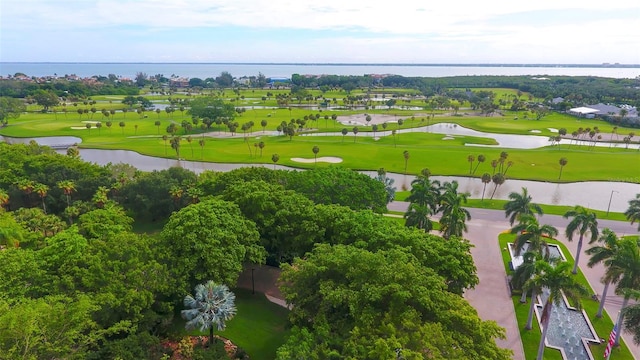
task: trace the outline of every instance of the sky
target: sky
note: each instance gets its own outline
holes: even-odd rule
[[[525,1],[483,0],[454,1],[448,0],[206,0],[1,0],[0,5],[0,62],[202,62],[345,63],[566,64],[596,64],[607,63],[640,64],[640,0],[533,0]]]

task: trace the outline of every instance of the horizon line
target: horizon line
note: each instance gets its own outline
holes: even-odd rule
[[[408,66],[422,66],[431,67],[442,66],[465,67],[598,67],[619,68],[640,67],[640,64],[606,63],[595,64],[593,63],[391,63],[387,62],[383,63],[360,63],[338,62],[103,62],[53,61],[0,61],[0,64],[147,64],[151,65],[172,64],[195,65],[265,65],[288,66],[294,65],[299,66]]]

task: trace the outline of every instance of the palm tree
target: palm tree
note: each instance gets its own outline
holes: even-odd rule
[[[354,134],[354,143],[356,142],[357,134],[359,131],[358,127],[354,127],[352,130]]]
[[[640,231],[640,194],[636,194],[636,195],[635,199],[630,200],[629,203],[629,207],[624,213],[628,221],[629,220],[633,226],[634,222],[638,222],[638,231]]]
[[[44,214],[46,214],[46,208],[45,201],[44,201],[47,195],[49,190],[48,186],[44,184],[39,183],[35,185],[33,189],[36,194],[40,197],[42,204]]]
[[[120,123],[119,121],[119,126],[120,126],[122,130],[122,134],[124,135],[124,129],[126,125],[127,124],[123,121],[121,121]]]
[[[624,238],[619,240],[617,250],[613,256],[606,261],[607,268],[603,280],[617,284],[616,293],[624,296],[622,307],[617,324],[621,324],[624,319],[625,313],[631,294],[629,290],[640,289],[640,247],[637,240],[633,238]],[[619,339],[621,331],[618,330],[615,341],[615,345],[619,345]]]
[[[569,210],[564,214],[563,218],[573,218],[567,226],[566,229],[566,235],[569,241],[573,241],[573,235],[577,232],[579,235],[578,245],[575,257],[574,267],[572,273],[577,275],[577,270],[582,249],[584,235],[588,233],[590,234],[590,243],[593,243],[598,237],[598,224],[595,213],[589,211],[585,208],[581,206],[575,206],[573,210]]]
[[[404,173],[406,176],[407,171],[408,161],[410,157],[410,154],[408,150],[404,150],[406,151],[403,151],[403,155],[405,162]]]
[[[320,150],[318,146],[314,146],[312,149],[312,151],[314,154],[314,159],[316,166],[317,164],[317,154],[318,154]]]
[[[487,184],[491,182],[492,179],[491,174],[487,173],[484,173],[481,178],[482,183],[484,184],[482,196],[481,200],[483,202],[486,189]]]
[[[522,290],[522,295],[519,303],[526,303],[527,291],[524,290],[524,285],[535,273],[535,265],[536,261],[541,259],[539,253],[532,251],[526,251],[522,256],[523,260],[521,264],[515,269],[511,277],[511,286],[514,288],[518,288]],[[532,305],[529,312],[530,320],[532,320],[533,313],[535,301],[530,302]]]
[[[342,137],[343,135],[342,142],[344,142],[344,137],[348,134],[348,130],[345,128],[344,127],[341,131]]]
[[[175,150],[176,152],[177,159],[180,160],[180,145],[181,137],[179,136],[173,136],[170,140],[170,142],[171,148]]]
[[[561,159],[560,157],[559,163],[560,167],[560,171],[558,179],[560,179],[562,174],[563,168],[566,164],[567,166],[568,160],[566,158],[562,157]]]
[[[545,346],[545,342],[548,330],[553,305],[560,305],[564,297],[572,301],[576,308],[581,308],[580,297],[588,293],[587,289],[576,280],[569,272],[570,264],[566,262],[560,262],[556,264],[551,264],[543,260],[536,261],[537,270],[533,277],[526,282],[525,289],[543,289],[547,294],[546,300],[543,307],[540,318],[542,334],[538,349],[537,360],[542,360]]]
[[[276,164],[279,160],[280,157],[279,156],[277,153],[274,153],[271,158],[273,163],[274,163],[274,171],[276,168]]]
[[[453,181],[450,183],[444,183],[441,189],[445,192],[439,197],[439,205],[438,212],[442,213],[440,221],[440,230],[444,238],[448,239],[452,236],[462,237],[463,232],[467,231],[466,221],[471,219],[470,213],[463,206],[467,201],[468,196],[470,196],[469,192],[464,193],[458,193],[458,181]]]
[[[432,213],[436,212],[438,204],[438,200],[440,197],[440,183],[436,180],[432,181],[425,175],[421,174],[413,180],[411,184],[412,186],[410,193],[410,195],[405,199],[412,204],[416,204],[422,206],[427,206],[431,209]]]
[[[209,330],[210,345],[213,344],[213,327],[215,324],[220,332],[225,329],[227,321],[233,318],[236,313],[235,300],[235,296],[226,285],[219,285],[211,280],[204,284],[200,284],[195,287],[195,296],[187,295],[184,299],[184,305],[187,309],[181,311],[182,317],[187,320],[185,327],[188,331],[197,328],[201,331]]]
[[[640,344],[640,303],[636,303],[635,305],[628,306],[625,311],[625,315],[624,326],[626,330],[634,334],[634,341],[636,344]],[[640,299],[640,291],[629,291],[634,295],[635,299]]]
[[[475,156],[470,154],[469,156],[468,154],[467,160],[469,163],[470,168],[469,169],[469,174],[472,174],[473,167],[473,163],[475,160]]]
[[[510,232],[513,234],[517,234],[514,245],[516,255],[519,255],[526,244],[528,244],[527,251],[537,251],[543,259],[548,260],[550,256],[547,240],[547,238],[553,238],[558,235],[558,231],[555,227],[546,224],[541,226],[535,216],[528,214],[523,214],[518,224],[511,228]]]
[[[537,204],[532,202],[532,197],[528,193],[527,188],[523,187],[521,192],[523,193],[511,192],[508,197],[511,200],[504,204],[505,217],[509,217],[511,227],[519,217],[524,214],[532,214],[536,213],[539,215],[543,214],[542,208]]]
[[[604,245],[594,246],[586,250],[586,254],[590,256],[588,267],[592,267],[599,263],[603,262],[607,268],[608,266],[608,262],[615,254],[618,248],[619,240],[617,234],[608,228],[604,228],[598,241]],[[600,301],[600,303],[596,317],[601,318],[609,286],[612,282],[603,280],[605,285]]]
[[[486,158],[483,154],[479,154],[476,159],[477,163],[473,171],[473,173],[474,175],[476,171],[480,164],[481,163],[485,162]]]
[[[491,199],[493,199],[494,196],[498,187],[499,186],[503,184],[506,180],[505,176],[501,173],[497,173],[492,176],[492,180],[495,185],[494,189],[490,198]]]
[[[70,198],[72,193],[76,191],[75,182],[71,180],[62,180],[57,183],[57,187],[61,189],[66,197],[67,203],[67,207],[71,206],[70,204],[71,198]]]
[[[200,139],[198,142],[201,148],[201,160],[203,157],[203,153],[205,142],[205,140],[204,139]]]
[[[404,214],[405,222],[405,227],[413,227],[424,230],[425,232],[429,232],[434,228],[430,220],[430,216],[434,214],[433,213],[429,205],[423,205],[416,203],[411,203],[408,208],[407,212]]]

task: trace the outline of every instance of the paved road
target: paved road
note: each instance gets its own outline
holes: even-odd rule
[[[477,271],[480,281],[477,287],[466,292],[465,296],[476,309],[481,317],[486,320],[493,320],[506,329],[507,339],[497,341],[498,345],[514,350],[514,360],[524,359],[523,351],[515,316],[515,312],[506,281],[506,274],[501,260],[500,249],[497,240],[498,235],[510,227],[503,211],[469,208],[472,220],[467,223],[468,231],[465,235],[475,246],[472,250],[472,254],[477,267]],[[583,253],[580,260],[580,268],[594,290],[598,294],[602,293],[604,285],[599,281],[605,270],[602,265],[591,268],[586,266],[588,256]],[[539,222],[557,227],[561,234],[557,238],[565,244],[574,257],[577,250],[577,241],[569,242],[563,234],[569,220],[556,215],[543,215]],[[637,224],[633,226],[629,223],[609,220],[598,220],[600,229],[608,227],[619,235],[632,234],[638,234]],[[613,289],[609,289],[609,293],[605,302],[605,309],[611,318],[615,319],[621,307],[622,297],[613,294]],[[636,359],[640,359],[640,346],[633,343],[631,334],[623,332],[622,337]],[[388,205],[389,210],[396,211],[406,211],[408,202],[393,202]],[[597,334],[602,338],[608,338],[608,334]],[[582,250],[589,249],[589,244],[585,243]],[[594,354],[596,358],[602,355]]]

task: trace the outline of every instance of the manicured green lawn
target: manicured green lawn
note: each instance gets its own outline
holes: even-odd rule
[[[515,309],[526,359],[535,359],[537,354],[537,350],[541,335],[539,327],[535,318],[533,330],[524,330],[527,320],[530,303],[521,304],[519,301],[521,293],[514,290],[513,302]],[[605,311],[602,318],[595,317],[599,304],[598,302],[593,300],[589,295],[582,299],[582,306],[589,317],[593,327],[599,338],[603,338],[607,339],[610,332],[613,327],[613,322]],[[514,241],[516,235],[508,234],[501,234],[498,239],[500,245],[503,262],[507,273],[510,273],[509,266],[510,256],[507,250],[507,243]],[[622,339],[620,347],[614,349],[611,357],[612,359],[633,360],[633,356]],[[569,263],[573,264],[574,260],[572,255],[563,243],[555,240],[548,240],[549,243],[559,245],[565,257]],[[589,290],[589,294],[595,294],[581,271],[579,270],[575,276],[578,281]],[[544,358],[547,359],[562,359],[559,351],[546,348]],[[599,358],[604,351],[605,344],[599,345],[591,345],[591,351],[595,358]]]
[[[254,126],[246,138],[240,129],[234,138],[205,138],[204,146],[200,147],[200,124],[194,125],[190,134],[181,129],[175,134],[182,137],[180,157],[189,160],[232,163],[271,163],[271,154],[280,154],[279,164],[310,169],[315,164],[303,164],[292,161],[293,157],[313,158],[313,146],[320,146],[319,156],[335,156],[343,159],[342,166],[362,170],[376,170],[381,167],[392,172],[405,173],[404,150],[409,151],[406,173],[416,174],[426,167],[435,175],[469,176],[468,155],[485,155],[487,160],[479,166],[474,176],[480,177],[485,171],[491,173],[491,160],[499,158],[502,148],[471,147],[466,145],[495,145],[494,139],[468,136],[455,136],[453,140],[434,133],[404,133],[391,136],[391,131],[426,125],[424,118],[426,111],[399,110],[321,111],[293,107],[276,109],[251,108],[235,119],[240,125],[253,120]],[[81,147],[88,148],[132,150],[147,155],[165,157],[176,157],[176,153],[162,137],[170,124],[175,123],[180,127],[183,121],[192,122],[187,112],[176,111],[172,113],[147,111],[141,115],[131,111],[105,117],[99,112],[79,115],[69,109],[67,114],[24,113],[19,119],[11,119],[8,127],[0,129],[0,134],[18,137],[47,136],[76,136],[82,138]],[[612,149],[570,145],[564,145],[530,150],[508,149],[508,161],[514,162],[507,174],[507,178],[559,182],[570,182],[590,180],[640,182],[640,174],[634,164],[640,163],[640,151],[624,149],[622,145]],[[581,119],[562,114],[551,114],[539,120],[514,120],[510,114],[504,117],[464,116],[437,116],[432,122],[454,122],[473,129],[498,133],[531,134],[531,130],[540,130],[542,135],[554,134],[547,129],[565,127],[570,132],[580,127],[598,127],[604,132],[612,130],[612,126],[602,121]],[[406,120],[402,126],[390,123],[385,132],[380,125],[378,133],[387,135],[375,140],[362,134],[371,131],[371,127],[359,126],[360,133],[354,138],[351,126],[344,126],[323,115],[345,114],[383,113]],[[283,135],[269,136],[281,122],[303,117],[312,114],[321,114],[321,120],[307,122],[307,126],[321,132],[335,132],[336,136],[317,137],[295,135],[292,140]],[[240,93],[246,98],[236,101],[244,106],[258,102],[262,93],[250,90]],[[103,96],[95,106],[102,104],[124,107],[117,96]],[[559,180],[559,160],[562,156],[568,161]],[[101,122],[102,127],[98,130],[94,124],[90,130],[85,127],[88,122]],[[208,131],[226,132],[223,126],[214,125]],[[262,141],[265,145],[261,157],[255,146]],[[341,128],[347,128],[349,132],[345,138],[340,133]],[[619,128],[618,133],[622,136],[631,130]],[[261,120],[267,120],[265,132],[260,124]],[[157,96],[167,102],[168,96]],[[234,94],[229,89],[226,96]],[[81,104],[77,108],[88,107]]]
[[[215,333],[229,339],[235,344],[244,349],[253,360],[270,360],[274,359],[278,348],[284,343],[288,330],[286,329],[287,323],[288,310],[267,300],[264,294],[257,293],[253,296],[250,290],[240,289],[232,289],[236,296],[237,315],[227,323],[227,327],[223,332],[215,331]],[[175,330],[181,331],[185,334],[198,335],[208,335],[208,332],[202,333],[196,330],[188,333],[184,328],[184,320],[178,319]]]

